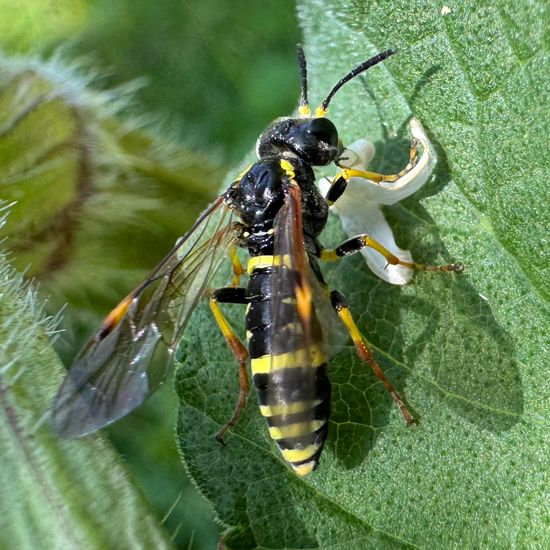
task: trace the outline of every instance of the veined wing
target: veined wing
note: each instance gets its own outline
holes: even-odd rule
[[[302,206],[300,188],[292,182],[287,191],[286,201],[274,221],[274,265],[271,284],[273,291],[270,332],[272,389],[268,401],[273,404],[278,414],[271,421],[289,429],[287,433],[293,433],[292,425],[305,422],[313,432],[317,420],[321,426],[328,416],[328,410],[322,410],[318,416],[315,407],[328,407],[328,385],[325,372],[325,352],[323,348],[323,335],[317,315],[324,302],[330,308],[326,294],[313,274],[305,248],[302,224]],[[285,437],[284,428],[280,436]]]
[[[85,346],[73,363],[56,397],[52,410],[52,425],[56,432],[63,437],[78,437],[97,430],[127,414],[138,406],[159,387],[165,378],[172,355],[197,303],[206,290],[211,278],[217,270],[230,245],[240,236],[240,227],[233,219],[233,212],[226,206],[223,194],[202,214],[192,228],[178,240],[175,246],[143,282],[123,300],[107,317],[98,331]]]

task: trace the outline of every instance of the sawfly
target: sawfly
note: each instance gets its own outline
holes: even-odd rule
[[[287,462],[298,475],[306,475],[316,468],[327,436],[331,404],[331,388],[327,372],[327,337],[324,320],[327,311],[337,315],[351,337],[360,359],[369,364],[390,394],[408,424],[414,423],[413,417],[376,362],[366,342],[352,318],[346,299],[340,291],[327,289],[318,261],[335,261],[368,247],[381,255],[388,264],[415,269],[459,272],[461,264],[432,266],[403,261],[366,233],[354,236],[333,249],[324,248],[318,238],[327,223],[329,208],[344,192],[351,178],[364,178],[378,183],[397,181],[415,167],[418,146],[413,139],[408,166],[399,174],[383,175],[351,167],[334,123],[325,116],[332,98],[344,84],[396,53],[390,49],[361,63],[339,80],[313,114],[307,99],[307,71],[304,53],[300,45],[297,50],[301,79],[301,96],[298,116],[277,118],[257,140],[257,161],[244,171],[203,213],[145,280],[115,307],[77,357],[56,396],[52,411],[52,426],[63,437],[80,437],[110,424],[139,406],[165,379],[172,356],[198,302],[208,293],[211,311],[239,365],[240,392],[232,415],[216,435],[219,442],[239,417],[249,392],[248,358],[261,414],[265,417],[270,434]],[[224,317],[220,303],[246,304],[246,348]],[[313,167],[334,164],[340,169],[324,197],[317,189]],[[233,267],[233,285],[212,291],[208,288],[212,278],[228,254]],[[246,269],[240,264],[237,248],[247,249],[249,257]],[[240,286],[241,277],[248,276],[248,285]]]

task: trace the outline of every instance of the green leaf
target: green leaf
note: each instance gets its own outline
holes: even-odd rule
[[[142,547],[171,548],[170,542],[133,483],[119,458],[104,438],[98,435],[75,441],[61,441],[47,425],[47,411],[65,372],[48,339],[55,333],[57,322],[45,317],[35,290],[10,268],[3,253],[0,257],[0,291],[2,298],[0,314],[0,456],[2,463],[0,470],[0,484],[2,491],[0,502],[0,547],[7,548],[134,548],[137,540]]]
[[[543,2],[493,2],[490,6],[472,2],[440,4],[417,1],[378,2],[301,0],[299,7],[309,65],[311,102],[320,101],[336,81],[358,62],[391,46],[399,53],[342,89],[334,99],[329,115],[347,143],[365,135],[377,144],[376,169],[389,172],[404,167],[408,152],[407,120],[413,113],[426,127],[437,153],[437,165],[432,180],[417,195],[385,210],[401,247],[410,249],[417,260],[432,263],[465,262],[465,275],[420,274],[405,288],[395,288],[372,277],[360,257],[349,258],[326,272],[330,286],[346,292],[359,325],[365,331],[378,360],[421,422],[417,428],[408,429],[383,388],[349,345],[330,362],[329,373],[333,383],[333,414],[329,438],[318,470],[305,479],[297,478],[281,460],[251,395],[243,416],[221,449],[214,441],[214,433],[229,418],[238,392],[237,366],[204,306],[185,335],[176,384],[180,399],[179,442],[187,468],[229,530],[224,539],[229,548],[549,547],[550,539],[548,492],[550,464],[550,387],[547,374],[549,321],[548,302],[548,188],[545,177],[549,169],[548,107],[550,103],[547,8]],[[331,219],[323,241],[332,246],[344,238],[337,219]],[[243,311],[237,307],[228,307],[230,321],[243,334]],[[220,285],[228,282],[228,273],[220,275]]]

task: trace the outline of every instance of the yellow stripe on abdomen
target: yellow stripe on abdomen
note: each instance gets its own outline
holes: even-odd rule
[[[307,349],[301,349],[275,355],[264,355],[260,357],[251,359],[251,366],[252,374],[264,374],[289,368],[310,367],[314,368],[322,365],[325,361],[325,357],[321,348],[319,345],[313,344]]]
[[[322,419],[318,420],[314,420],[306,422],[293,423],[285,426],[269,427],[270,436],[276,441],[282,439],[304,436],[311,434],[321,428],[327,421],[327,419]]]
[[[315,469],[317,465],[317,461],[313,460],[312,461],[305,463],[296,465],[291,463],[291,465],[296,473],[297,474],[301,476],[304,476],[309,474]]]
[[[256,269],[267,268],[275,266],[279,266],[283,265],[288,267],[292,267],[291,259],[289,254],[282,255],[268,255],[254,256],[250,257],[247,266],[247,273],[250,274]]]
[[[290,403],[267,405],[261,405],[260,408],[261,414],[265,417],[277,416],[294,414],[310,410],[320,404],[323,400],[317,399],[312,402],[308,401],[301,401]]]
[[[320,444],[312,444],[302,449],[281,449],[282,456],[289,462],[302,462],[310,458],[317,453],[320,447]]]

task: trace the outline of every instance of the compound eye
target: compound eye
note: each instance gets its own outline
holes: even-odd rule
[[[320,117],[312,120],[309,124],[307,130],[310,134],[314,135],[318,140],[326,143],[331,146],[336,147],[338,144],[338,133],[334,124],[329,119]]]

